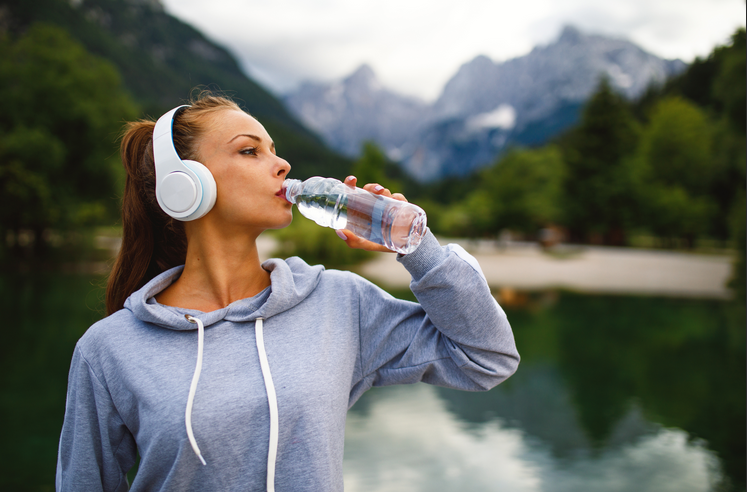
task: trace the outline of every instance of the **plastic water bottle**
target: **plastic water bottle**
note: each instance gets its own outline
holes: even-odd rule
[[[348,229],[358,236],[386,247],[399,253],[406,254],[413,252],[419,245],[426,231],[427,214],[419,207],[410,203],[371,193],[363,189],[346,185],[337,179],[317,177],[312,177],[304,181],[293,179],[286,179],[284,183],[285,197],[287,201],[296,205],[301,213],[319,225],[336,229]]]

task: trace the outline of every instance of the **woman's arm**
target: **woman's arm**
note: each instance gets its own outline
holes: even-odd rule
[[[109,392],[96,375],[81,352],[80,347],[75,347],[69,375],[65,417],[60,438],[56,479],[56,491],[128,491],[126,473],[134,464],[136,456],[136,447],[134,439],[117,412],[112,402]]]
[[[361,378],[355,382],[351,397],[351,404],[364,391],[374,385],[408,384],[420,381],[453,388],[476,391],[490,389],[512,375],[518,366],[519,358],[510,326],[503,311],[493,297],[477,262],[459,246],[453,245],[442,247],[429,231],[418,249],[414,253],[397,258],[412,275],[411,288],[420,304],[395,299],[367,281],[359,283],[361,345],[360,354]]]

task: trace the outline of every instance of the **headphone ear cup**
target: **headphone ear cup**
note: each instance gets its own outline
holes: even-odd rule
[[[217,186],[213,176],[207,167],[197,161],[189,160],[182,160],[182,163],[197,176],[202,186],[202,195],[197,198],[201,200],[197,209],[190,215],[178,220],[189,221],[201,218],[209,212],[214,206],[217,196]]]

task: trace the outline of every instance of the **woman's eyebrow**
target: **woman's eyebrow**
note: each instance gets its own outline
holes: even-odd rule
[[[257,141],[259,143],[263,142],[261,138],[255,135],[251,134],[239,134],[235,136],[227,143],[230,143],[237,138],[242,137],[242,136],[250,138]]]

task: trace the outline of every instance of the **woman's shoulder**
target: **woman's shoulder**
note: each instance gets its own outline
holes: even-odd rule
[[[98,321],[89,327],[83,335],[78,341],[77,348],[86,359],[93,357],[114,347],[120,346],[124,343],[132,340],[135,327],[141,322],[127,309],[120,309],[120,310]]]
[[[319,277],[320,281],[333,282],[346,282],[350,283],[363,282],[368,282],[364,278],[355,273],[346,270],[327,268],[322,264],[312,265],[308,264],[303,258],[295,256],[279,261],[284,261],[290,268],[294,275],[310,276],[314,275]]]

